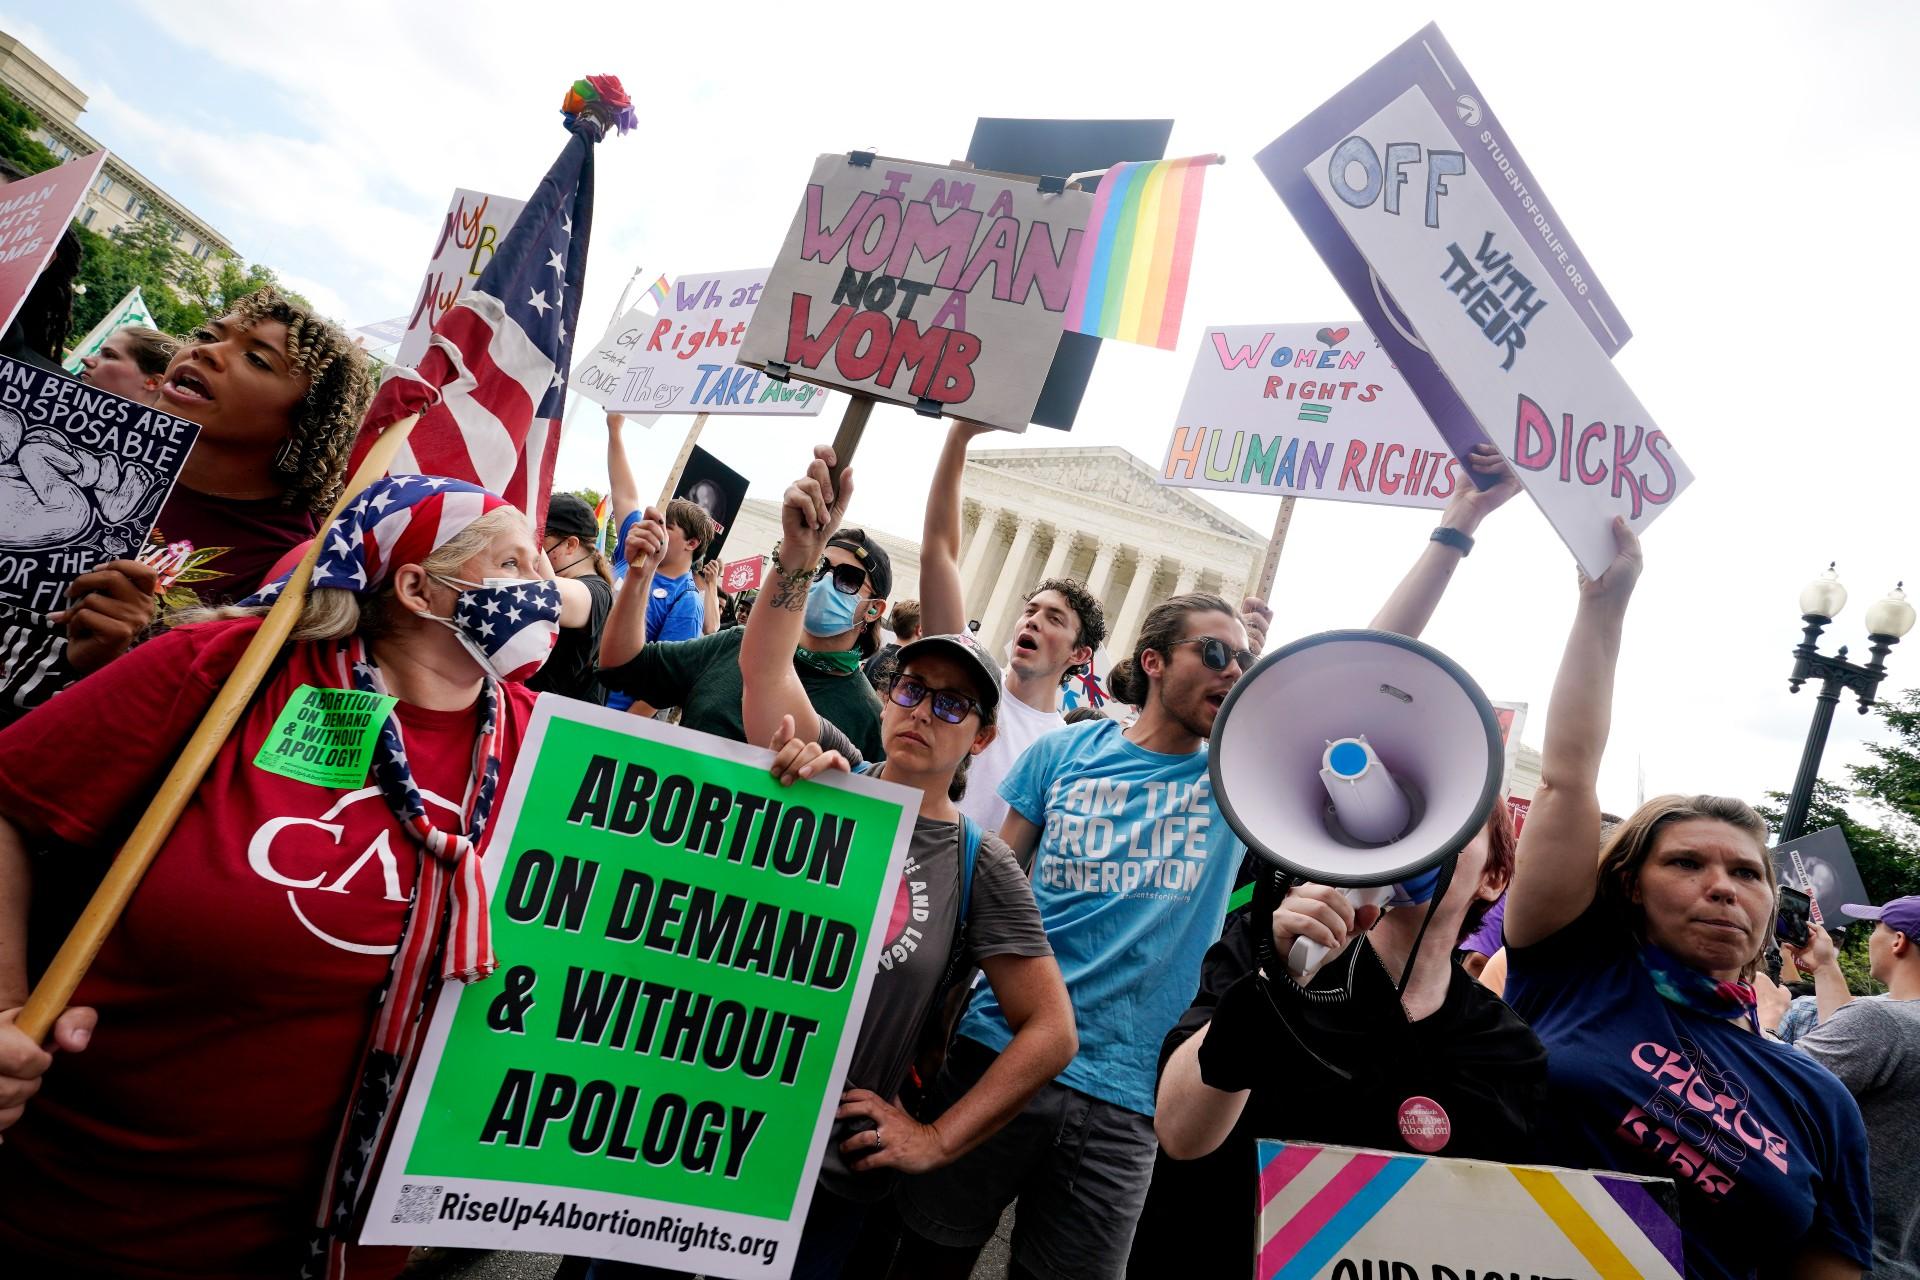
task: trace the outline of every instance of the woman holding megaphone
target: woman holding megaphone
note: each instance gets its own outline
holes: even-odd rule
[[[1639,542],[1624,520],[1615,519],[1618,555],[1599,579],[1581,581],[1578,607],[1550,703],[1540,785],[1528,814],[1504,923],[1509,958],[1505,994],[1548,1047],[1550,1105],[1542,1117],[1543,1157],[1554,1163],[1672,1178],[1679,1192],[1687,1274],[1712,1278],[1770,1274],[1842,1278],[1858,1276],[1871,1257],[1867,1138],[1857,1107],[1841,1083],[1809,1058],[1758,1033],[1752,978],[1772,934],[1776,882],[1764,822],[1736,797],[1668,795],[1646,802],[1602,842],[1596,780],[1610,725],[1613,686],[1627,606],[1643,564]]]
[[[1522,1020],[1454,963],[1456,947],[1505,888],[1514,868],[1514,835],[1505,803],[1495,803],[1478,833],[1453,861],[1398,887],[1384,916],[1329,885],[1299,884],[1258,858],[1253,908],[1233,915],[1205,961],[1196,1001],[1164,1040],[1155,1119],[1161,1153],[1128,1266],[1131,1276],[1244,1274],[1256,1251],[1257,1137],[1511,1161],[1529,1158],[1535,1114],[1544,1094],[1545,1052]],[[1482,519],[1517,491],[1514,480],[1490,445],[1469,458],[1477,473],[1502,477],[1484,491],[1462,482],[1418,561],[1373,621],[1374,628],[1416,638],[1430,618]],[[1297,981],[1288,959],[1303,938],[1332,958]]]

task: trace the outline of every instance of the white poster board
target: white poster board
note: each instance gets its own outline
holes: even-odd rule
[[[471,289],[523,209],[526,202],[461,188],[453,194],[393,362],[402,367],[413,367],[424,357],[434,324]]]
[[[820,155],[738,359],[755,367],[784,366],[790,376],[1013,431],[1027,427],[1054,358],[1092,197],[1078,190],[1041,195],[1035,183],[872,156]]]
[[[1329,324],[1210,326],[1203,336],[1162,465],[1160,483],[1172,486],[1430,508],[1442,508],[1464,478],[1459,464],[1369,330],[1355,320]]]
[[[1540,253],[1555,253],[1551,225],[1520,227],[1476,169],[1466,164],[1444,122],[1419,88],[1410,88],[1307,166],[1306,175],[1414,329],[1407,337],[1422,343],[1588,574],[1598,576],[1616,554],[1610,523],[1617,514],[1642,530],[1691,482],[1690,472],[1559,289]]]
[[[736,363],[736,356],[766,286],[770,268],[684,275],[673,281],[657,314],[636,306],[615,320],[574,369],[571,388],[612,412],[812,416],[822,411],[827,393],[811,383],[777,383],[761,371]]]

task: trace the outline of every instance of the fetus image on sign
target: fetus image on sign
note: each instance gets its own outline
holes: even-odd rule
[[[156,475],[146,467],[77,446],[60,433],[45,429],[31,429],[16,411],[0,407],[0,549],[22,551],[55,548],[75,543],[96,524],[117,525],[140,515],[149,498],[162,488]]]

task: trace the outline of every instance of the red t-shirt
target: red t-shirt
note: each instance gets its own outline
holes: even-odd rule
[[[99,1026],[85,1053],[61,1055],[0,1149],[0,1274],[74,1274],[94,1270],[146,1279],[295,1275],[331,1149],[413,886],[418,848],[396,822],[377,785],[342,792],[265,772],[251,763],[275,719],[300,684],[341,687],[336,645],[294,645],[250,703],[79,989],[74,1003],[99,1009]],[[246,619],[180,628],[139,647],[0,734],[0,811],[35,841],[53,839],[86,848],[117,847],[259,623]],[[468,781],[479,710],[431,711],[402,704],[397,708],[414,775],[436,821],[454,825]],[[508,685],[501,710],[502,791],[525,730],[535,695]]]

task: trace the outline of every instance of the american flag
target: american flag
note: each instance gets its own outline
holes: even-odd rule
[[[350,472],[386,427],[416,412],[421,418],[389,471],[441,475],[470,481],[501,496],[542,524],[559,442],[560,423],[588,249],[594,188],[592,140],[576,131],[471,289],[435,326],[429,349],[415,369],[392,368],[371,404],[354,445]]]

